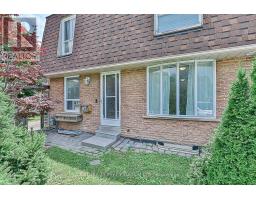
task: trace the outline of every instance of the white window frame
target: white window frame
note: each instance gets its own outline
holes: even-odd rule
[[[212,59],[205,59],[203,60],[192,60],[176,62],[172,62],[168,63],[153,65],[147,67],[147,116],[152,117],[160,117],[175,118],[179,119],[183,118],[190,119],[216,119],[216,60]],[[211,116],[198,116],[197,113],[197,63],[200,62],[213,62],[213,115]],[[190,116],[186,115],[180,115],[179,112],[179,92],[178,93],[177,91],[179,91],[179,65],[181,63],[190,63],[192,62],[196,63],[195,64],[195,87],[194,92],[195,115]],[[177,71],[176,76],[176,115],[167,115],[163,114],[162,95],[162,68],[169,65],[173,65],[176,64],[176,69]],[[149,68],[160,67],[160,72],[161,70],[160,77],[160,114],[151,114],[149,111]]]
[[[199,23],[192,26],[189,26],[180,28],[167,31],[163,32],[158,32],[158,16],[164,15],[162,14],[155,14],[154,17],[154,34],[157,35],[161,35],[171,33],[177,32],[190,29],[202,26],[203,22],[203,14],[198,14],[199,16],[198,15],[199,19]]]
[[[74,25],[74,30],[70,29],[70,36],[74,35],[73,36],[73,38],[71,38],[68,40],[66,41],[71,42],[72,42],[72,46],[69,50],[69,52],[65,53],[65,47],[64,42],[65,44],[64,38],[65,26],[64,28],[65,22],[72,20],[73,19],[77,20],[76,19],[76,15],[72,15],[70,16],[65,18],[61,20],[61,28],[62,26],[61,32],[62,30],[61,36],[62,34],[61,40],[62,38],[61,43],[61,56],[64,56],[72,54],[73,48],[74,39],[75,31],[75,27]],[[74,34],[71,32],[74,31]]]
[[[66,98],[67,96],[66,84],[67,85],[66,83],[68,78],[78,78],[79,80],[79,97],[80,95],[80,76],[78,75],[74,76],[70,76],[64,77],[64,111],[67,112],[71,112],[78,113],[81,111],[79,110],[80,111],[72,110],[68,110],[67,107],[67,101],[79,101],[80,103],[80,98],[78,99],[68,99]]]

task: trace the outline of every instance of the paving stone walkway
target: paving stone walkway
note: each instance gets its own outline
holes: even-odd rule
[[[166,154],[174,154],[182,156],[186,156],[189,157],[194,155],[198,155],[198,150],[192,150],[192,147],[188,146],[178,145],[166,143],[164,145],[142,142],[138,140],[134,140],[122,137],[107,150],[100,149],[92,147],[83,146],[82,143],[83,140],[93,136],[93,134],[87,133],[83,133],[79,135],[74,136],[59,134],[54,131],[47,131],[46,146],[57,146],[74,152],[83,153],[96,157],[100,156],[105,152],[113,149],[117,151],[125,152],[129,150],[132,150],[136,152],[151,153],[156,152]]]
[[[80,153],[84,153],[93,156],[98,156],[102,155],[104,151],[103,150],[85,146],[82,145],[82,141],[92,136],[92,134],[88,133],[83,133],[79,135],[73,136],[61,134],[56,133],[58,132],[52,131],[46,131],[46,136],[47,134],[46,141],[46,146],[49,147],[56,146],[65,149],[75,152]]]
[[[150,153],[154,153],[170,154],[174,154],[182,156],[190,157],[195,155],[199,155],[199,150],[192,150],[191,146],[180,145],[168,143],[161,144],[157,143],[156,144],[147,142],[142,142],[138,140],[134,140],[126,138],[120,138],[116,143],[112,145],[112,148],[118,151],[125,152],[128,150],[132,150],[136,152]]]

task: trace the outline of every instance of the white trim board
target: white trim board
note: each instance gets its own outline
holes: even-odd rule
[[[98,66],[88,67],[77,69],[58,72],[52,72],[43,74],[45,75],[45,76],[50,78],[68,76],[74,75],[78,75],[84,73],[92,73],[106,71],[114,71],[123,69],[136,67],[140,67],[144,66],[145,67],[149,65],[160,64],[164,62],[172,62],[188,60],[195,59],[216,59],[214,60],[243,56],[251,56],[255,54],[256,54],[256,44],[251,44],[253,45],[247,45],[235,47],[225,48],[214,50],[203,51],[183,54],[173,55],[168,56],[149,59],[131,61],[113,64],[103,65]]]

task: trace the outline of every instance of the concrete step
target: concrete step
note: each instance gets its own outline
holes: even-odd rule
[[[82,141],[82,145],[96,148],[106,149],[116,142],[116,139],[109,138],[103,137],[97,136],[99,135],[95,135]]]
[[[96,135],[100,137],[108,138],[111,139],[115,139],[116,140],[120,138],[120,133],[106,132],[104,132],[96,131]]]
[[[100,125],[98,129],[99,131],[104,132],[119,132],[120,134],[121,128],[120,130],[120,126],[112,126]]]
[[[99,130],[96,130],[96,134],[97,136],[111,139],[115,139],[115,140],[119,139],[120,135],[121,132],[120,127],[110,126],[101,126],[97,129]]]

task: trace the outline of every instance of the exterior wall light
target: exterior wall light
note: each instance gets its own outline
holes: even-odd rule
[[[84,82],[86,86],[89,86],[91,82],[91,77],[87,76],[84,78]]]

